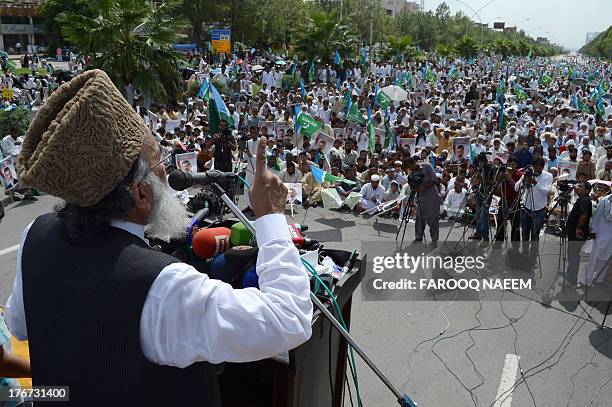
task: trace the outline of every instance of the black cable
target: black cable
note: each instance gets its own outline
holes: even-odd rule
[[[519,335],[517,330],[514,326],[514,323],[519,321],[512,319],[506,313],[504,309],[502,300],[503,294],[499,301],[502,313],[508,320],[511,324],[511,327],[515,333],[515,337],[513,343],[514,355],[518,355],[517,346],[518,337]],[[534,407],[537,407],[537,402],[536,404],[535,398],[532,392],[524,375],[522,367],[520,362],[520,358],[517,357],[518,365],[521,376],[525,383],[527,389],[531,397]],[[525,312],[527,311],[532,303],[528,302]]]
[[[542,371],[549,369],[559,363],[572,338],[580,331],[586,322],[586,320],[582,321],[582,325],[574,332],[571,331],[577,326],[580,321],[578,318],[568,332],[563,338],[560,344],[550,356],[526,371],[524,373],[520,379],[510,388],[497,397],[489,407],[491,407],[500,399],[504,397],[502,404],[519,385],[523,383],[524,379],[536,375]],[[561,349],[562,351],[558,360],[551,365],[542,368],[529,375],[528,373],[539,368],[553,358]],[[569,340],[566,345],[565,340],[569,338]]]
[[[348,387],[349,400],[350,400],[351,407],[354,407],[353,399],[352,398],[352,394],[350,386],[350,382],[348,379],[348,375],[345,371],[345,375],[346,387]]]
[[[495,330],[504,329],[510,326],[510,324],[506,324],[498,327],[482,328],[477,327],[477,326],[465,329],[456,333],[456,334],[446,337],[441,338],[433,344],[431,350],[434,354],[441,362],[444,366],[455,378],[460,384],[463,387],[469,392],[473,402],[475,397],[476,399],[475,403],[477,403],[477,396],[476,398],[472,391],[471,392],[448,366],[445,362],[433,349],[438,342],[456,337],[466,332],[473,331],[488,331]],[[522,319],[526,314],[526,310],[516,319],[518,320]]]
[[[351,363],[349,363],[350,370],[353,378],[354,381],[355,379],[355,373],[353,367]],[[352,404],[352,400],[350,386],[349,387],[349,397],[351,397],[351,406]]]
[[[329,381],[331,397],[331,403],[332,407],[334,407],[334,403],[335,399],[334,394],[335,393],[334,388],[332,377],[332,343],[331,345],[332,339],[332,327],[331,323],[329,323],[328,346],[328,351],[329,355],[328,360],[328,367]],[[331,308],[332,316],[333,314],[333,307],[329,307]]]

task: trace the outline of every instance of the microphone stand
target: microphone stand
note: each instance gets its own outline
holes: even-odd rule
[[[347,341],[352,348],[357,352],[362,359],[396,397],[400,407],[418,407],[407,395],[402,393],[378,367],[344,327],[340,323],[326,307],[316,296],[314,293],[310,292],[310,296],[313,303],[337,330]],[[212,186],[214,191],[218,194],[220,198],[253,235],[256,236],[255,228],[251,222],[239,209],[227,195],[221,186],[217,183],[213,183]]]

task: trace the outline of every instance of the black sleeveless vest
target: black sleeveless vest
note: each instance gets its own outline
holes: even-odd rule
[[[23,293],[34,386],[70,386],[70,402],[61,405],[84,406],[160,406],[191,405],[216,407],[221,405],[214,366],[207,363],[196,363],[184,369],[157,365],[148,361],[142,353],[140,343],[140,317],[149,289],[162,269],[177,260],[170,256],[150,249],[140,238],[120,229],[111,227],[97,239],[94,246],[80,246],[67,239],[63,223],[54,213],[38,217],[31,227],[23,248],[22,261]]]

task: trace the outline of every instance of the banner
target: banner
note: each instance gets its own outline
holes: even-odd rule
[[[215,53],[226,53],[230,55],[231,51],[230,30],[211,30],[212,43],[212,47]]]

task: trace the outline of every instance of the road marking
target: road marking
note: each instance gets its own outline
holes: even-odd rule
[[[0,256],[10,253],[19,249],[20,245],[18,244],[13,246],[12,246],[5,249],[0,250]]]
[[[497,400],[493,407],[511,407],[513,394],[513,390],[511,390],[515,384],[519,365],[518,361],[519,357],[514,354],[507,354],[506,357],[496,398]]]

